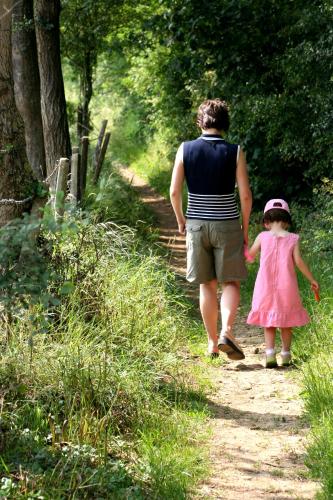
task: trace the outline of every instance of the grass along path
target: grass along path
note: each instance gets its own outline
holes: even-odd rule
[[[236,336],[244,348],[246,359],[242,362],[230,362],[225,358],[207,365],[207,371],[215,390],[209,396],[211,437],[208,443],[211,466],[211,475],[200,484],[193,498],[233,500],[246,499],[250,500],[265,499],[283,500],[290,499],[313,499],[320,486],[309,479],[304,464],[304,443],[308,428],[302,416],[303,406],[299,395],[300,389],[297,383],[297,373],[291,369],[265,370],[263,364],[263,337],[260,329],[245,325],[245,319],[241,317],[236,325]],[[169,250],[169,262],[172,269],[183,279],[184,285],[194,299],[198,293],[197,288],[186,283],[184,277],[186,256],[185,239],[177,234],[177,228],[170,203],[156,192],[128,168],[122,167],[119,172],[138,192],[142,201],[154,211],[159,222],[160,243]]]

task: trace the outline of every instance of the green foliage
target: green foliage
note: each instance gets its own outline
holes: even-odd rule
[[[77,131],[79,138],[90,133],[91,127],[89,104],[94,91],[94,75],[97,64],[98,58],[106,49],[106,39],[120,22],[122,1],[86,0],[82,1],[76,0],[64,0],[63,4],[62,27],[61,31],[62,35],[62,53],[72,68],[72,75],[79,88],[79,94],[76,98],[77,104]],[[73,113],[73,103],[70,110]]]
[[[324,485],[323,498],[332,497],[332,478],[333,416],[329,406],[332,396],[332,274],[333,258],[332,209],[332,188],[329,180],[332,170],[332,45],[332,5],[326,0],[305,1],[245,0],[212,1],[207,3],[190,0],[163,0],[150,2],[125,3],[126,21],[104,40],[110,50],[104,52],[97,69],[98,95],[94,97],[103,118],[111,117],[112,127],[111,146],[113,158],[129,163],[163,193],[167,192],[170,171],[177,146],[182,140],[194,138],[198,133],[194,125],[196,108],[204,98],[223,97],[231,104],[231,128],[226,139],[242,144],[246,150],[255,202],[261,210],[267,198],[283,196],[292,201],[294,228],[301,233],[303,250],[321,286],[321,303],[315,303],[308,283],[300,276],[301,295],[313,321],[308,326],[295,331],[294,353],[297,364],[302,367],[306,412],[312,428],[308,465]],[[137,443],[136,451],[146,456],[138,477],[149,477],[150,496],[181,498],[185,490],[182,458],[173,458],[170,450],[175,444],[169,436],[182,436],[182,427],[165,426],[161,429],[152,414],[153,430],[142,415],[135,413],[136,404],[134,399],[133,420],[126,424],[129,430],[138,417],[145,434]],[[120,289],[124,301],[120,303],[112,296],[107,296],[112,309],[106,307],[99,287],[103,277],[95,285],[98,297],[92,295],[98,317],[105,321],[105,309],[120,328],[113,315],[115,311],[131,309],[126,299],[128,290],[124,284]],[[110,195],[115,197],[118,213],[122,213],[123,198],[114,191],[104,198],[105,187],[102,181],[102,196],[95,192],[87,201],[94,207],[101,206],[97,220],[112,217],[116,206],[109,207]],[[118,353],[131,352],[136,335],[144,342],[144,335],[136,333],[134,317],[141,312],[135,307],[131,321],[125,324],[130,337],[117,339]],[[152,352],[152,366],[155,362],[155,352],[160,349],[155,329],[140,319],[142,329],[150,328],[148,347]],[[132,282],[130,269],[122,262],[122,270],[112,287],[117,288],[120,276],[126,276],[134,290],[137,274]],[[243,298],[248,302],[256,273],[252,267]],[[160,395],[168,402],[173,393],[171,384],[163,385]],[[85,321],[91,321],[91,311],[85,309],[84,294],[76,299],[81,304]],[[154,300],[150,295],[146,308],[154,310]],[[188,464],[187,453],[182,449],[182,455]],[[139,302],[144,303],[145,297],[139,294]],[[139,350],[140,356],[145,357],[145,350]],[[174,490],[169,484],[174,478]],[[125,395],[128,388],[122,385]]]
[[[332,70],[332,8],[326,1],[283,1],[278,4],[274,0],[256,1],[211,1],[207,5],[201,2],[162,0],[157,11],[152,8],[150,18],[146,17],[142,25],[144,29],[139,34],[136,26],[128,29],[136,41],[125,47],[125,53],[130,65],[127,78],[120,81],[145,105],[145,128],[150,143],[153,131],[162,132],[174,155],[176,145],[182,140],[195,137],[194,117],[197,106],[203,99],[217,96],[225,98],[231,104],[232,126],[227,139],[243,144],[247,152],[256,203],[262,203],[268,198],[281,196],[308,203],[314,185],[323,177],[331,174],[332,162]],[[128,32],[127,40],[134,41]]]
[[[22,307],[27,307],[31,302],[36,303],[39,299],[41,292],[46,290],[49,276],[44,259],[37,250],[32,247],[32,243],[29,245],[30,234],[40,227],[40,222],[25,215],[24,219],[14,221],[0,230],[0,269],[1,267],[0,282],[1,294],[0,299],[1,305],[5,308],[14,311]],[[27,242],[29,246],[25,246],[22,251],[22,246],[23,242]]]
[[[333,252],[333,180],[329,180],[328,178],[323,178],[321,185],[313,189],[316,206],[315,211],[311,213],[312,223],[307,225],[306,217],[303,215],[304,236],[303,238],[305,246],[314,253],[320,252],[323,256],[323,257],[328,256]],[[328,264],[324,258],[321,264],[322,273],[329,274],[330,269]]]
[[[106,36],[110,33],[112,25],[119,13],[116,7],[121,5],[122,2],[107,2],[99,0],[86,0],[82,1],[74,0],[64,0],[62,3],[62,33],[63,53],[71,62],[71,63],[79,72],[84,70],[85,64],[85,58],[89,57],[93,69],[96,67],[98,55],[106,49],[105,40]]]
[[[319,323],[317,327],[322,333],[323,344],[316,343],[312,348],[313,355],[305,365],[303,369],[304,381],[304,389],[305,407],[312,426],[308,450],[307,464],[314,476],[321,481],[323,488],[319,498],[328,499],[332,497],[333,491],[332,471],[333,463],[332,459],[333,455],[333,413],[332,409],[333,387],[332,369],[333,367],[333,344],[330,332],[333,324],[333,304],[331,300],[329,306],[327,321]],[[319,337],[315,335],[315,341]]]
[[[20,32],[24,31],[28,32],[30,31],[34,31],[35,28],[33,19],[28,17],[25,14],[22,21],[18,21],[14,18],[12,22],[12,30],[15,34],[15,32]]]
[[[99,193],[89,193],[90,210],[101,202],[104,206],[98,213],[83,214],[74,221],[70,219],[61,226],[44,223],[42,235],[47,240],[42,247],[50,278],[40,291],[42,298],[45,290],[59,300],[50,305],[38,302],[37,297],[29,301],[29,311],[21,313],[20,321],[13,324],[9,342],[3,346],[0,368],[0,385],[4,396],[0,426],[0,474],[2,478],[0,495],[10,498],[160,498],[165,495],[170,498],[186,498],[196,479],[203,472],[202,453],[191,440],[191,434],[204,437],[202,429],[206,413],[202,388],[198,379],[195,390],[181,354],[188,339],[196,335],[197,325],[189,317],[189,307],[178,288],[172,273],[167,271],[161,258],[155,255],[152,247],[154,234],[144,246],[138,234],[150,235],[143,222],[137,224],[137,229],[115,223],[117,213],[135,218],[139,215],[138,200],[127,198],[126,190],[121,196],[122,184],[115,176],[100,185]],[[30,320],[31,313],[37,318],[49,315],[47,335],[34,335],[33,350],[29,344],[29,339],[35,327]]]
[[[71,221],[60,224],[56,223],[52,215],[46,211],[42,220],[26,213],[23,218],[14,220],[0,229],[0,286],[1,290],[0,299],[0,304],[9,320],[14,318],[18,319],[34,306],[41,306],[46,309],[51,306],[59,303],[58,298],[50,291],[49,286],[51,279],[54,283],[58,278],[57,270],[51,268],[46,256],[51,250],[53,240],[67,238],[68,234],[76,231],[76,225]],[[29,317],[33,323],[36,319],[34,313]],[[64,295],[68,292],[61,288],[60,295]],[[35,240],[39,233],[39,241]]]
[[[102,178],[98,186],[92,186],[85,202],[85,209],[92,213],[93,220],[99,222],[103,221],[116,220],[118,224],[128,224],[137,230],[139,235],[143,236],[147,245],[156,239],[156,233],[152,228],[155,218],[151,211],[140,202],[137,195],[131,186],[124,181],[117,172],[116,165],[110,163],[105,167],[106,173]],[[108,170],[112,172],[108,174]]]

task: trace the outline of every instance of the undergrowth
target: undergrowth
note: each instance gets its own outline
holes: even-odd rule
[[[206,404],[204,394],[205,382],[202,376],[194,375],[187,364],[185,353],[187,342],[198,334],[198,326],[189,313],[189,307],[172,275],[154,249],[155,234],[150,225],[152,218],[116,176],[112,175],[97,192],[90,191],[85,212],[78,216],[65,229],[62,225],[52,228],[46,224],[43,229],[44,257],[50,272],[47,293],[55,299],[45,307],[36,301],[27,308],[21,308],[9,323],[10,335],[2,329],[0,373],[1,418],[0,423],[0,496],[7,498],[43,498],[48,499],[73,498],[186,498],[206,467],[205,454],[198,445],[205,437]],[[59,295],[59,289],[66,283],[67,292]],[[125,226],[126,219],[133,224]]]

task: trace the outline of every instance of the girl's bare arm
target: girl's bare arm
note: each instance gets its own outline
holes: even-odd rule
[[[302,258],[300,250],[299,242],[296,243],[293,253],[294,262],[298,268],[316,290],[319,290],[319,285],[317,281],[314,278],[309,268]]]
[[[259,251],[260,249],[261,244],[260,241],[260,235],[258,235],[255,240],[251,247],[251,248],[248,249],[248,252],[251,257],[254,258]]]

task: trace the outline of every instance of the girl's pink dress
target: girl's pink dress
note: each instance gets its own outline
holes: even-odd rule
[[[293,327],[305,325],[309,322],[309,317],[302,305],[299,293],[297,279],[293,257],[293,250],[299,238],[298,235],[291,233],[284,237],[275,235],[267,230],[259,234],[261,246],[260,266],[255,284],[252,303],[252,308],[247,319],[247,323],[257,325],[264,327]]]

